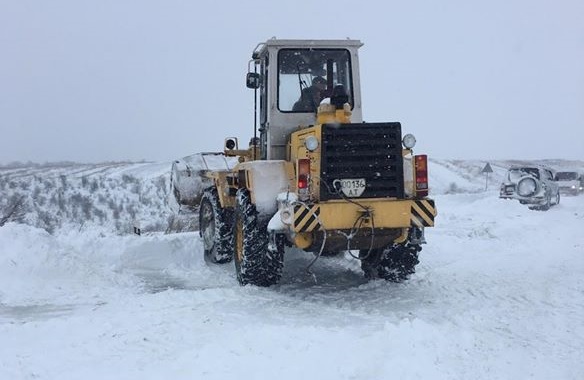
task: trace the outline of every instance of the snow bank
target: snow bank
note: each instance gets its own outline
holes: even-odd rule
[[[102,295],[104,288],[119,287],[134,287],[137,283],[115,273],[116,260],[108,260],[107,255],[93,256],[89,252],[80,250],[74,247],[74,242],[60,239],[40,229],[29,226],[10,223],[0,229],[0,304],[26,305],[47,302],[63,304],[73,302],[94,302]],[[90,239],[90,237],[77,235],[76,239]]]

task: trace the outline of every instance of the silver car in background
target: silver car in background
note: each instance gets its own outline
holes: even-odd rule
[[[555,180],[559,187],[559,189],[562,194],[575,195],[579,195],[584,189],[583,185],[584,179],[582,175],[575,171],[560,171],[555,174]]]
[[[222,152],[209,152],[207,153],[199,153],[184,157],[176,160],[172,163],[170,179],[170,189],[175,198],[176,202],[180,205],[185,205],[195,207],[199,205],[203,190],[213,184],[212,180],[204,176],[204,172],[212,170],[230,170],[237,162],[236,158],[230,157],[225,157]]]
[[[530,209],[546,211],[552,206],[560,203],[559,185],[554,180],[554,174],[553,170],[544,166],[534,165],[532,166],[513,166],[509,168],[501,185],[500,190],[500,198],[509,199],[517,199],[520,203],[529,205]]]

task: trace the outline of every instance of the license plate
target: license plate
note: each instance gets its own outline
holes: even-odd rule
[[[338,180],[341,186],[341,190],[345,196],[350,197],[360,197],[366,189],[366,181],[363,177],[358,179],[342,179]]]

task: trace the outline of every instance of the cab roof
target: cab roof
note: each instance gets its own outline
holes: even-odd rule
[[[265,54],[268,48],[350,48],[357,49],[364,45],[360,40],[346,39],[332,39],[328,40],[322,39],[323,40],[312,39],[280,39],[272,38],[265,42],[259,43],[253,51],[252,58],[256,58]]]

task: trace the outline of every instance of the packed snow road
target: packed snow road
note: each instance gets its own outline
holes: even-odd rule
[[[318,260],[312,278],[305,271],[313,255],[288,251],[282,283],[272,288],[240,287],[234,276],[233,264],[210,267],[203,262],[202,245],[197,233],[139,236],[117,236],[77,230],[52,236],[32,227],[9,224],[0,229],[0,379],[227,379],[231,378],[280,379],[318,378],[323,379],[581,379],[584,372],[584,238],[584,197],[564,197],[560,205],[546,212],[532,211],[514,201],[499,200],[495,192],[436,196],[439,214],[436,228],[429,230],[416,275],[402,285],[377,281],[366,283],[356,261],[348,255]]]

